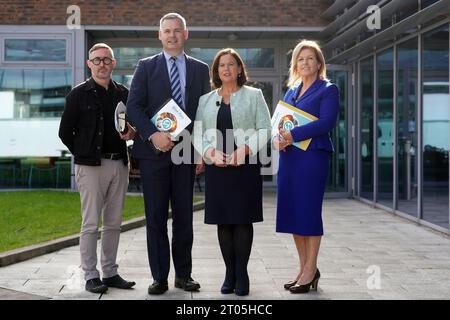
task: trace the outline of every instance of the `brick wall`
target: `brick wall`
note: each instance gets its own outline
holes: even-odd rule
[[[306,26],[323,26],[327,24],[319,15],[328,7],[319,0],[191,0],[187,1],[139,0],[135,1],[125,0],[100,0],[94,1],[72,0],[36,0],[32,1],[16,0],[1,0],[0,7],[0,24],[35,25],[64,25],[68,16],[66,12],[68,6],[73,4],[79,6],[81,10],[81,25],[118,25],[157,26],[162,15],[166,13],[175,11],[183,15],[187,19],[188,26],[287,26],[291,27]]]

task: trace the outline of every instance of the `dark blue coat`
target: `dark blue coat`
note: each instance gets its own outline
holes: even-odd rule
[[[172,97],[169,75],[165,58],[163,53],[140,60],[134,73],[127,104],[127,114],[131,121],[137,128],[139,133],[135,139],[133,147],[133,156],[139,159],[154,159],[157,157],[147,141],[152,134],[158,131],[150,120],[153,116],[168,99]],[[185,111],[192,121],[191,125],[186,129],[192,133],[193,124],[197,110],[199,97],[204,94],[210,91],[209,76],[209,67],[204,63],[186,55],[186,109]]]
[[[284,101],[319,118],[318,120],[302,126],[294,128],[291,132],[293,139],[297,142],[313,138],[308,148],[312,150],[322,149],[332,152],[334,151],[329,133],[336,124],[337,119],[339,112],[339,94],[337,86],[330,82],[318,79],[311,86],[300,98],[296,99],[301,88],[301,84],[294,89],[289,89],[285,96]]]

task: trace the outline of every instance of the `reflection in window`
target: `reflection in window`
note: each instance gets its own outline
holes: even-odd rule
[[[274,58],[275,52],[274,48],[235,48],[243,60],[247,68],[274,68]],[[206,63],[211,66],[213,61],[216,54],[220,49],[218,48],[191,48],[190,55]]]
[[[422,65],[423,81],[422,85],[423,97],[423,217],[426,221],[448,228],[449,210],[449,124],[449,34],[448,23],[444,26],[424,34],[423,41],[423,58]]]
[[[398,187],[398,209],[413,216],[417,216],[417,195],[418,191],[417,186],[417,158],[416,154],[417,146],[417,127],[418,89],[418,39],[414,38],[398,45],[397,54],[397,129]]]
[[[245,84],[252,87],[261,89],[265,100],[267,104],[271,114],[273,113],[273,86],[272,82],[249,81]],[[263,181],[269,181],[269,182],[273,180],[273,176],[269,175],[263,175]],[[269,141],[267,145],[267,155],[269,158],[271,155],[271,142]],[[271,163],[264,165],[264,167],[269,167]],[[262,152],[266,152],[265,150],[262,150]]]
[[[395,22],[397,23],[406,18],[412,15],[418,11],[418,1],[406,1],[404,5],[399,8],[395,13]]]
[[[378,92],[377,135],[377,158],[378,192],[377,201],[389,207],[393,207],[393,141],[393,62],[393,50],[389,49],[377,55],[377,88]]]
[[[136,47],[119,47],[114,49],[114,55],[117,62],[116,68],[131,69],[135,68],[139,60],[147,57],[152,56],[161,52],[161,48]]]
[[[134,75],[124,75],[112,74],[112,79],[117,82],[127,87],[128,88],[130,88],[133,76]]]
[[[346,161],[347,155],[346,156],[347,142],[347,116],[346,116],[348,108],[347,95],[347,71],[329,71],[328,75],[333,83],[337,85],[339,89],[340,107],[337,124],[331,133],[331,137],[335,151],[332,155],[329,174],[327,189],[326,191],[346,191],[347,171]]]
[[[373,119],[374,115],[373,106],[374,99],[373,86],[373,78],[374,74],[373,65],[373,57],[361,61],[360,66],[361,92],[360,96],[361,98],[360,104],[361,108],[360,113],[360,165],[361,169],[360,174],[360,197],[373,201]]]
[[[261,89],[266,102],[271,113],[272,115],[274,105],[273,96],[273,86],[272,82],[249,81],[248,81],[246,85],[256,88]]]
[[[4,61],[30,61],[39,62],[43,61],[64,62],[67,60],[66,55],[66,39],[5,39]]]
[[[440,0],[421,0],[421,7],[422,9],[427,7],[434,3],[438,2]]]
[[[72,83],[72,73],[70,69],[0,69],[0,97],[10,97],[2,101],[2,108],[11,111],[3,114],[9,114],[13,118],[60,117],[64,108],[65,97],[71,89]]]

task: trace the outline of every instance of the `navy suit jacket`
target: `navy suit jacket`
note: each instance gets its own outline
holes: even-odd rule
[[[284,98],[285,102],[309,113],[317,117],[318,120],[294,128],[290,131],[295,142],[306,140],[312,138],[308,150],[317,150],[319,149],[333,152],[334,150],[329,133],[335,126],[339,113],[339,92],[337,86],[328,81],[317,79],[299,99],[298,94],[301,89],[301,82],[297,87],[288,90]]]
[[[153,116],[160,108],[172,95],[169,75],[165,58],[162,52],[160,54],[140,60],[136,68],[131,85],[127,103],[127,115],[131,121],[136,127],[138,133],[135,138],[132,152],[134,157],[138,159],[157,159],[161,158],[156,154],[149,144],[148,139],[152,134],[158,131],[150,120]],[[185,55],[186,59],[186,87],[185,89],[186,113],[193,122],[186,128],[191,134],[197,110],[199,97],[204,94],[210,91],[209,76],[209,69],[208,65],[192,57]]]

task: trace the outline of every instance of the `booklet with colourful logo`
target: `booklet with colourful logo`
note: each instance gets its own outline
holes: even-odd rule
[[[172,98],[165,103],[163,105],[160,109],[151,119],[152,122],[160,132],[168,132],[171,136],[174,141],[180,133],[192,122],[191,120]]]
[[[282,129],[289,131],[295,127],[307,124],[313,121],[318,120],[318,118],[285,102],[280,100],[277,105],[274,112],[271,120],[272,130],[272,137],[279,136],[279,130]],[[294,142],[293,145],[305,151],[306,151],[312,139],[308,139],[303,141],[298,142]]]

